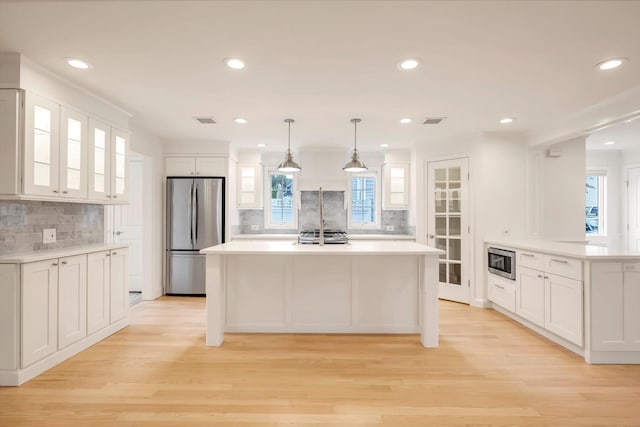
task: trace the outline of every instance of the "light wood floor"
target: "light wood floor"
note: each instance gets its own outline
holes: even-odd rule
[[[167,297],[151,302],[142,302],[131,309],[131,326],[20,387],[0,389],[0,426],[36,425],[41,426],[157,426],[227,425],[232,426],[333,426],[356,425],[421,426],[450,425],[640,425],[640,366],[594,366],[586,364],[583,359],[540,337],[494,311],[477,309],[448,302],[441,302],[441,348],[423,350],[416,335],[294,335],[228,334],[222,348],[207,348],[204,344],[204,299]]]

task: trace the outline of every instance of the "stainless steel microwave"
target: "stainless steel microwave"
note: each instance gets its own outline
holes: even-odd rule
[[[488,249],[488,270],[492,273],[506,278],[512,280],[516,280],[515,265],[515,251],[508,250],[490,247]]]

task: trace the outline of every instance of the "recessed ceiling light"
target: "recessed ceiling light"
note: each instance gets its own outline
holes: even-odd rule
[[[386,144],[380,144],[380,147],[385,148],[386,148],[390,145]]]
[[[233,69],[244,69],[246,65],[245,65],[244,61],[241,60],[236,58],[226,58],[224,61],[228,67],[232,68]]]
[[[234,122],[240,124],[244,124],[248,123],[248,120],[244,118],[236,118],[235,117]]]
[[[605,145],[614,145],[615,143],[615,141],[608,141],[603,144]]]
[[[408,124],[412,122],[412,119],[408,118],[402,118],[400,121],[401,124]]]
[[[256,145],[261,148],[266,147],[266,144],[262,143],[260,143]]]
[[[510,117],[507,117],[500,119],[500,123],[503,124],[507,124],[512,123],[514,119]]]
[[[420,59],[416,58],[410,58],[402,60],[398,64],[398,68],[402,70],[411,70],[416,68],[420,65],[421,61]]]
[[[626,60],[626,58],[614,58],[602,62],[597,64],[597,67],[601,70],[609,70],[617,68],[623,64]]]
[[[68,58],[67,61],[68,65],[69,65],[77,69],[82,69],[84,70],[89,68],[89,64],[79,59],[72,58]]]

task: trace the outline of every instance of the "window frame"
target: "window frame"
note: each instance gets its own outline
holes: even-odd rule
[[[349,182],[348,188],[347,221],[348,229],[361,230],[381,229],[381,190],[380,173],[376,170],[372,171],[370,170],[367,172],[355,173],[351,173],[348,178]],[[353,223],[352,212],[353,207],[352,203],[353,185],[353,178],[357,177],[374,178],[375,187],[374,192],[375,202],[374,215],[374,222],[370,223]]]
[[[298,229],[298,215],[299,195],[297,175],[296,173],[279,172],[276,167],[271,167],[269,168],[265,168],[264,181],[264,193],[266,197],[263,198],[264,204],[264,221],[265,219],[264,228],[267,229]],[[271,185],[271,175],[288,175],[292,176],[293,185],[292,206],[292,224],[274,223],[272,221],[271,210],[272,206]]]
[[[586,178],[592,176],[598,177],[598,229],[597,233],[590,233],[585,231],[586,237],[607,237],[607,231],[606,221],[607,215],[607,179],[608,171],[605,169],[594,169],[590,170],[587,170],[585,176],[585,186],[586,184]],[[585,210],[586,208],[586,199],[585,197]],[[587,218],[585,213],[585,224]]]

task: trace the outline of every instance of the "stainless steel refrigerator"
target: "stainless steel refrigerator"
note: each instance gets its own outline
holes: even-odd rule
[[[199,250],[219,244],[224,243],[224,190],[225,182],[224,178],[203,178],[173,177],[167,179],[167,210],[166,214],[167,222],[167,254],[166,263],[167,269],[166,294],[183,295],[205,295],[205,256],[199,254]]]

